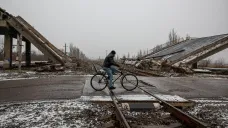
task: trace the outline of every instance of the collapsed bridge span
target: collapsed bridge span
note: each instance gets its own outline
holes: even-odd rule
[[[9,68],[12,63],[12,38],[19,34],[20,35],[24,38],[23,39],[26,43],[27,45],[27,42],[31,43],[37,48],[46,56],[55,63],[57,63],[63,65],[68,62],[71,62],[71,58],[66,55],[61,51],[57,48],[51,43],[41,34],[34,28],[25,20],[22,17],[18,16],[16,17],[10,14],[4,10],[0,8],[0,34],[4,34],[5,35],[4,50],[5,51],[4,60],[10,61],[9,62]],[[27,51],[27,50],[31,50],[31,48],[26,50],[28,54],[31,51]],[[7,39],[8,37],[8,41]]]

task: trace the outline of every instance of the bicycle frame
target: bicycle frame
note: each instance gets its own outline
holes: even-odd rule
[[[122,73],[111,83],[114,84],[116,80],[117,80],[124,75]]]
[[[112,84],[114,84],[119,78],[123,76],[123,73],[121,73],[113,82],[112,80]],[[104,76],[108,73],[104,73],[106,74],[103,74],[103,76],[100,80],[104,79],[102,78],[107,78]]]

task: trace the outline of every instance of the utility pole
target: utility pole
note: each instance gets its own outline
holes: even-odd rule
[[[107,55],[107,49],[106,51],[106,57]]]
[[[65,42],[65,47],[64,45],[65,49],[65,56],[67,52],[66,51],[67,46]]]

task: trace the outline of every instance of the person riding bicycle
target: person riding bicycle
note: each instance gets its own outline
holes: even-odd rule
[[[116,53],[113,49],[106,57],[103,64],[103,68],[106,72],[108,74],[109,82],[109,89],[114,89],[116,88],[112,85],[113,75],[113,74],[118,72],[118,71],[115,67],[115,66],[119,67],[121,66],[117,64],[114,60],[114,58]]]

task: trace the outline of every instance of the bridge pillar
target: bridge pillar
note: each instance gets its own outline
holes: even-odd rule
[[[8,69],[12,67],[12,42],[13,44],[12,40],[12,36],[8,33],[6,33],[4,37],[4,58],[3,67],[4,69]]]
[[[197,62],[195,63],[193,63],[192,66],[193,69],[197,69],[198,67]]]
[[[25,54],[26,58],[25,56],[26,60],[26,65],[28,68],[31,64],[31,42],[27,41],[24,43],[26,43],[25,48],[26,48],[25,50]]]

